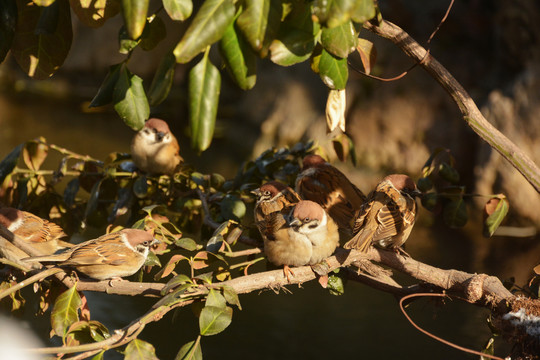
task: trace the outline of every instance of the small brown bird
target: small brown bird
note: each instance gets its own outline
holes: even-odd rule
[[[42,262],[53,262],[62,267],[66,266],[74,268],[76,271],[98,280],[103,280],[128,276],[132,275],[140,269],[144,264],[149,252],[150,247],[158,242],[151,234],[143,230],[133,229],[124,229],[117,232],[106,234],[98,238],[81,243],[68,250],[58,254],[47,256],[40,256],[24,259],[24,261],[31,262],[37,261]]]
[[[302,172],[297,176],[295,188],[297,192],[302,198],[316,202],[323,207],[338,225],[340,229],[350,236],[352,234],[350,224],[355,212],[359,210],[365,200],[365,195],[339,170],[327,162],[320,155],[308,155],[303,159]]]
[[[157,174],[164,174],[173,175],[183,160],[179,153],[180,148],[177,139],[170,131],[166,122],[160,119],[154,118],[147,120],[143,128],[134,137],[131,144],[131,153],[133,161],[139,169],[148,173]]]
[[[264,238],[267,227],[265,219],[267,219],[268,215],[274,212],[280,212],[285,215],[289,214],[293,206],[301,200],[297,193],[290,187],[277,181],[271,181],[264,184],[259,188],[252,191],[252,193],[256,195],[257,200],[254,210],[254,217],[256,225]]]
[[[409,236],[415,222],[417,207],[415,197],[421,194],[418,190],[415,183],[409,176],[401,174],[393,174],[384,178],[369,195],[367,200],[358,213],[354,221],[353,231],[355,235],[344,247],[350,249],[358,249],[366,253],[372,243],[380,247],[396,249],[403,245]]]
[[[320,205],[308,200],[302,200],[295,205],[288,216],[280,212],[273,212],[268,216],[266,232],[264,236],[264,250],[269,261],[277,266],[284,266],[284,273],[290,283],[289,274],[295,275],[288,266],[315,265],[331,255],[339,243],[339,236],[337,226]]]
[[[53,254],[59,250],[73,247],[73,244],[60,240],[62,238],[67,236],[59,225],[49,221],[28,212],[9,207],[4,207],[0,209],[0,224],[7,228],[11,232],[26,243],[31,244],[36,254],[43,255]],[[29,255],[10,242],[6,242],[4,246],[0,247],[0,251],[4,257],[15,262]]]

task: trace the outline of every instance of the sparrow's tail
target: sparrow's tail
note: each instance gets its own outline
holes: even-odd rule
[[[365,230],[360,231],[350,240],[344,245],[344,249],[356,249],[362,252],[366,253],[368,250],[372,242],[373,232],[369,231],[365,231]]]
[[[26,262],[58,262],[66,259],[60,259],[54,255],[44,255],[42,256],[27,257],[22,259],[21,260],[21,261]]]

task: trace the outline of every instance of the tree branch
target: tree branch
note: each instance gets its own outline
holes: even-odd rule
[[[402,29],[393,23],[384,20],[378,25],[368,22],[364,23],[364,27],[379,36],[391,41],[429,73],[450,95],[458,106],[467,124],[485,141],[513,165],[540,194],[540,168],[520,149],[490,123],[486,119],[482,114],[471,97],[466,91],[444,66],[439,63],[435,58]]]

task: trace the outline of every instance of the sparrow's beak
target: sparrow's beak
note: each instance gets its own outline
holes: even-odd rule
[[[412,195],[416,197],[417,197],[421,198],[423,195],[423,194],[420,190],[416,189],[412,191],[411,194]]]
[[[157,239],[155,237],[151,243],[151,246],[156,245],[160,243],[162,243]]]
[[[293,227],[299,227],[303,224],[302,223],[299,219],[293,218],[295,219],[292,219],[289,223],[290,226]]]
[[[260,197],[261,196],[261,192],[259,188],[256,189],[251,191],[251,193],[255,195],[256,197]]]

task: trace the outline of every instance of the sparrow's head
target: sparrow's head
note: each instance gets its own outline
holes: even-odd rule
[[[8,207],[3,207],[5,208],[0,208],[0,224],[1,224],[7,228],[14,222],[18,220],[18,219],[23,217],[22,216],[21,211],[14,208]]]
[[[289,223],[291,227],[295,228],[295,230],[303,230],[303,232],[307,232],[311,231],[315,229],[321,225],[325,225],[326,219],[326,215],[324,209],[318,204],[312,201],[308,200],[303,200],[298,202],[291,212],[289,220]]]
[[[258,202],[270,200],[274,198],[279,194],[285,189],[287,188],[287,185],[281,183],[277,181],[271,181],[264,184],[259,188],[252,191],[252,192],[257,198]]]
[[[159,241],[154,238],[149,232],[143,230],[137,229],[123,229],[122,231],[124,238],[130,246],[134,250],[146,256],[151,246],[159,242]]]
[[[323,165],[327,162],[320,156],[315,154],[312,154],[305,156],[302,163],[302,170],[304,170],[322,165]]]
[[[412,196],[420,196],[421,192],[417,188],[415,183],[409,176],[402,174],[392,174],[388,176],[383,180],[390,181],[397,190],[404,193],[408,194]]]
[[[165,121],[157,118],[151,118],[145,122],[145,124],[143,128],[140,132],[149,142],[154,143],[169,143],[172,139],[172,135],[168,126]]]

